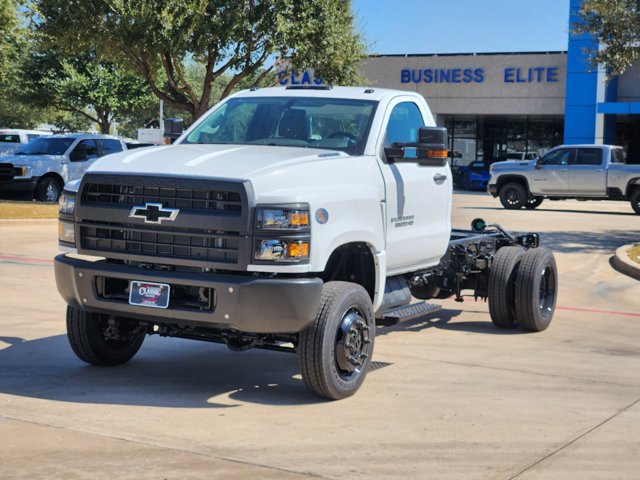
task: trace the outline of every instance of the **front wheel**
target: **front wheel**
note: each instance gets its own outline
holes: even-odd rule
[[[640,188],[636,188],[630,197],[630,202],[632,207],[636,214],[640,215]]]
[[[549,325],[553,316],[556,303],[558,287],[558,280],[556,264],[552,252],[544,248],[535,248],[527,251],[522,257],[518,271],[515,289],[515,301],[517,321],[523,329],[534,331],[541,331],[546,329]]]
[[[119,318],[110,318],[106,315],[86,312],[68,305],[66,319],[68,340],[75,354],[82,360],[89,364],[101,366],[113,366],[125,363],[131,359],[139,350],[145,337],[145,332],[136,322]]]
[[[57,202],[61,194],[62,190],[62,186],[60,182],[55,178],[51,177],[43,177],[38,183],[35,190],[34,197],[37,201],[48,202]]]
[[[527,193],[524,187],[518,183],[508,183],[500,189],[499,194],[500,200],[504,208],[509,209],[521,209],[527,203]]]
[[[316,320],[299,335],[298,354],[303,380],[308,389],[319,396],[335,400],[353,395],[359,388],[363,382],[370,365],[374,347],[375,325],[371,300],[364,288],[356,284],[336,281],[324,284]]]

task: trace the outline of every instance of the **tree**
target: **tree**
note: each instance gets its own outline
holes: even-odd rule
[[[64,57],[59,53],[41,49],[32,53],[24,69],[24,83],[27,99],[34,105],[44,107],[53,107],[59,110],[76,114],[98,124],[101,133],[109,133],[113,121],[133,114],[139,110],[147,108],[153,103],[154,99],[145,82],[111,62],[100,62],[93,53]],[[69,126],[78,125],[77,118],[57,115],[58,119],[65,120],[60,126]]]
[[[581,5],[578,22],[574,23],[573,28],[575,33],[588,33],[594,35],[600,43],[600,48],[588,52],[593,65],[603,64],[607,66],[610,78],[622,73],[633,63],[640,58],[640,0],[585,0]]]
[[[311,67],[329,82],[348,84],[358,81],[357,63],[365,55],[361,37],[354,31],[350,0],[55,0],[35,0],[33,28],[51,38],[51,43],[73,51],[79,48],[90,48],[96,51],[101,60],[114,62],[138,73],[147,83],[154,94],[169,105],[187,112],[194,120],[202,115],[214,101],[224,98],[245,82],[255,86],[269,78],[273,84],[275,67],[281,59],[286,59],[285,68],[300,69]],[[204,65],[203,76],[197,83],[185,73],[191,63]],[[222,86],[220,93],[213,91],[216,86]]]

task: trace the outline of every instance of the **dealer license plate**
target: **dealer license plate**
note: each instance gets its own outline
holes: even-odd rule
[[[155,308],[161,308],[165,309],[169,306],[170,292],[170,285],[166,284],[146,282],[142,281],[132,281],[130,287],[129,304],[134,305]]]

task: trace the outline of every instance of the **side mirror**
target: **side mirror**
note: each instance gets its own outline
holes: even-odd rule
[[[535,169],[541,169],[542,165],[541,158],[537,158],[535,164]]]
[[[87,160],[87,153],[86,149],[82,148],[76,148],[71,152],[70,156],[70,160],[73,161],[83,161]]]
[[[164,136],[170,139],[171,143],[177,139],[182,133],[184,129],[183,119],[179,118],[169,118],[164,121]]]
[[[418,131],[418,141],[405,143],[395,142],[389,147],[385,147],[384,151],[389,163],[399,162],[402,163],[417,163],[422,166],[442,166],[446,165],[449,154],[447,147],[448,136],[446,127],[421,127]]]

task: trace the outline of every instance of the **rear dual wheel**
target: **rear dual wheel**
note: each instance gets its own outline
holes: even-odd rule
[[[488,291],[490,315],[493,323],[499,328],[515,328],[519,326],[526,330],[533,331],[542,331],[548,327],[552,319],[556,303],[558,282],[556,265],[552,252],[544,248],[531,249],[525,252],[521,247],[503,247],[496,253],[490,274]]]

